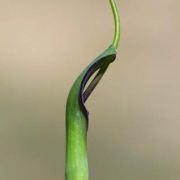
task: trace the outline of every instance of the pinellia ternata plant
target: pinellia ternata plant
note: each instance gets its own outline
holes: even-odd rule
[[[102,77],[107,69],[110,63],[111,63],[115,60],[118,46],[120,38],[120,26],[118,9],[116,4],[114,0],[109,0],[112,10],[114,18],[115,24],[115,32],[113,41],[111,45],[101,54],[84,69],[75,81],[71,89],[67,100],[66,111],[66,165],[65,176],[66,180],[88,180],[88,167],[87,146],[87,141],[88,119],[88,112],[85,106],[85,103],[88,98]],[[94,74],[96,76],[89,82],[88,82]]]

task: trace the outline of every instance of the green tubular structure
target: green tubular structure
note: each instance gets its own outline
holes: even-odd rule
[[[113,43],[100,55],[83,70],[74,83],[69,93],[66,106],[66,167],[65,176],[66,180],[88,180],[89,175],[88,170],[87,140],[88,120],[88,114],[87,110],[85,106],[85,102],[100,80],[107,69],[110,63],[114,61],[116,57],[116,51],[119,43],[120,37],[120,26],[118,9],[114,0],[109,0],[112,10],[114,16],[115,24],[115,33]],[[88,81],[95,72],[96,74],[92,81],[88,85],[88,87],[86,87]]]

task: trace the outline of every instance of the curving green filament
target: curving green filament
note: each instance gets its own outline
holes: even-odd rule
[[[111,5],[112,10],[114,18],[115,26],[115,30],[113,44],[116,49],[117,49],[120,39],[120,21],[118,9],[116,4],[114,0],[109,0]]]
[[[98,83],[104,74],[108,67],[110,63],[114,61],[116,57],[116,51],[119,43],[120,37],[120,26],[118,10],[114,0],[110,0],[115,22],[115,31],[113,43],[100,55],[86,67],[76,80],[73,85],[69,93],[66,106],[66,170],[65,174],[66,180],[88,180],[88,167],[87,144],[87,138],[88,120],[88,116],[84,104],[87,99]],[[97,74],[86,89],[83,85],[83,82],[87,83],[88,79],[98,70]],[[81,92],[82,88],[83,87],[83,92]],[[89,78],[86,80],[87,76]],[[81,97],[83,101],[81,102]]]

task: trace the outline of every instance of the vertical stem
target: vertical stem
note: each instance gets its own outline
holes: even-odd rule
[[[115,26],[115,31],[114,35],[113,46],[117,49],[120,39],[120,23],[119,12],[116,4],[114,0],[109,0],[111,5],[112,10],[114,18]]]
[[[66,180],[88,180],[88,167],[87,148],[87,121],[85,118],[80,110],[78,110],[74,116],[67,117],[69,122],[67,124],[67,136],[66,143],[67,149],[66,154],[67,152],[66,161]]]

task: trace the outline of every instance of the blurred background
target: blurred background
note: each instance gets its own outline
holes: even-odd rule
[[[86,0],[69,1],[65,0],[0,0],[0,7],[0,180],[64,180],[65,130],[65,105],[69,89],[77,76],[86,65],[109,46],[113,39],[114,27],[112,14],[108,1]],[[117,0],[117,4],[120,10],[122,27],[121,40],[117,59],[110,67],[100,83],[88,101],[87,106],[90,112],[90,125],[88,135],[90,170],[90,179],[108,180],[112,179],[135,180],[180,180],[180,70],[179,37],[180,28],[179,15],[180,0],[153,0],[149,1],[139,0]]]

